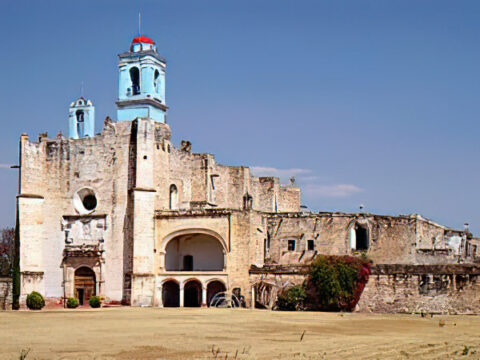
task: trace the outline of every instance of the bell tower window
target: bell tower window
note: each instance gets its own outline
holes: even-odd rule
[[[140,94],[140,72],[138,68],[136,67],[132,67],[129,72],[130,72],[131,86],[131,91],[132,95],[136,95]]]
[[[154,75],[154,90],[156,93],[160,93],[160,74],[158,70],[155,70]]]
[[[75,114],[77,123],[77,133],[79,137],[83,137],[84,135],[84,111],[82,110],[77,110]]]

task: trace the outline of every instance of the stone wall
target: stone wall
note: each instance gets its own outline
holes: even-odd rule
[[[267,215],[269,240],[268,262],[276,264],[294,264],[310,260],[312,256],[318,253],[335,255],[358,254],[364,251],[375,263],[390,264],[402,263],[407,264],[435,264],[456,263],[460,261],[472,261],[476,254],[472,250],[468,253],[464,250],[471,241],[471,236],[468,232],[450,229],[423,218],[418,215],[392,216],[386,216],[358,213],[281,213]],[[356,248],[355,239],[356,227],[361,227],[365,229],[368,239],[368,249],[360,251]],[[307,246],[309,241],[313,242],[314,246],[313,250],[309,251]],[[289,242],[293,242],[295,247],[293,251],[289,249]]]
[[[372,272],[357,306],[357,310],[363,312],[390,313],[430,313],[457,314],[461,313],[480,314],[480,265],[468,264],[433,265],[413,265],[383,264],[372,267]],[[250,282],[256,289],[257,302],[267,307],[272,307],[278,294],[283,290],[295,285],[304,283],[308,269],[306,265],[267,265],[263,267],[251,266],[250,271]]]
[[[370,312],[396,313],[400,312],[409,313],[432,313],[453,314],[480,313],[480,267],[456,265],[444,266],[385,266],[373,267],[373,272],[365,288],[361,298],[357,306],[359,311]]]
[[[13,298],[12,279],[9,277],[0,277],[0,310],[11,310],[12,308]]]

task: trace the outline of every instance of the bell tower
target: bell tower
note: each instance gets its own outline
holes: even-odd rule
[[[81,97],[75,101],[71,103],[69,110],[69,137],[75,139],[86,137],[93,137],[95,129],[94,114],[95,109],[91,101]]]
[[[137,118],[147,118],[164,123],[166,122],[166,113],[167,109],[165,95],[165,76],[166,64],[165,59],[158,54],[156,50],[155,42],[146,36],[138,36],[133,39],[129,51],[119,55],[119,90],[117,103],[117,117],[118,121],[131,121]]]

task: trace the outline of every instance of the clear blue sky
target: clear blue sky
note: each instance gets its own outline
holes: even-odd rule
[[[0,96],[1,112],[0,155],[1,197],[0,226],[13,225],[17,174],[5,165],[17,163],[18,136],[25,131],[35,140],[39,132],[48,131],[50,135],[67,131],[68,104],[80,95],[80,83],[85,82],[85,94],[96,106],[98,132],[106,115],[114,117],[117,88],[117,54],[128,49],[132,37],[136,35],[138,11],[142,13],[142,32],[156,40],[160,54],[167,58],[167,102],[170,107],[168,118],[176,144],[183,138],[192,141],[194,151],[214,153],[220,163],[253,166],[257,174],[279,174],[284,182],[293,174],[304,191],[303,202],[313,210],[355,211],[362,202],[367,211],[388,214],[418,213],[448,226],[462,228],[464,222],[469,222],[474,233],[480,234],[479,154],[480,38],[480,1],[266,1],[197,1],[19,1],[1,0],[0,5],[0,31],[2,38]]]

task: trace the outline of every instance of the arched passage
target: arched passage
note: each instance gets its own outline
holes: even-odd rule
[[[209,307],[212,299],[217,293],[226,291],[226,288],[223,282],[216,280],[215,281],[211,281],[207,286],[207,304]]]
[[[218,239],[211,235],[203,233],[189,233],[191,234],[178,235],[169,241],[165,248],[165,266],[167,271],[224,271],[224,250],[222,244]]]
[[[88,267],[80,267],[75,271],[74,286],[75,292],[75,296],[79,301],[80,305],[87,304],[90,297],[96,295],[96,280],[94,271]]]
[[[176,281],[170,280],[164,283],[162,287],[162,298],[163,306],[166,307],[178,307],[180,306],[179,289],[179,285]]]
[[[187,307],[200,307],[202,303],[202,287],[201,283],[197,280],[189,280],[184,286],[184,306]]]

